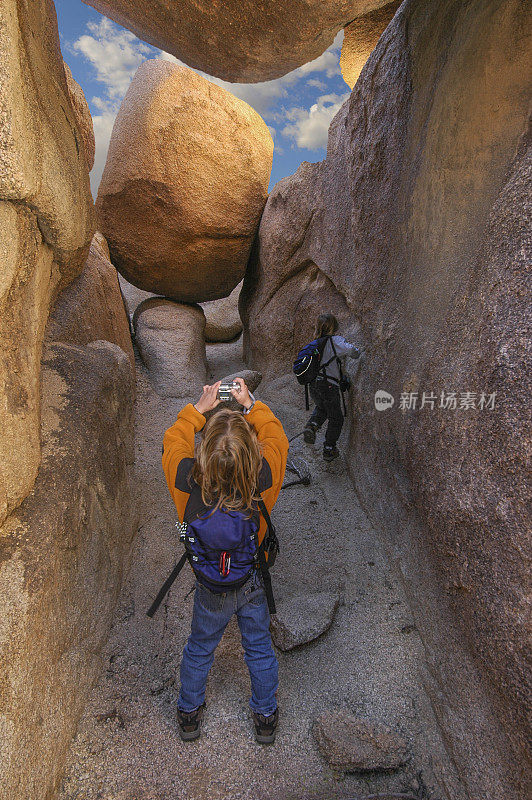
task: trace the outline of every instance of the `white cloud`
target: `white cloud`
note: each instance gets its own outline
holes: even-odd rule
[[[108,19],[103,18],[99,23],[90,22],[87,26],[92,35],[83,35],[73,44],[73,50],[82,54],[92,64],[96,71],[96,80],[105,85],[107,96],[118,100],[122,99],[137,68],[152,52],[150,47],[137,39],[133,33],[125,30],[121,30]]]
[[[315,150],[326,147],[329,127],[330,123],[345,101],[349,97],[349,93],[341,95],[331,94],[320,96],[315,104],[308,110],[297,107],[288,110],[285,117],[291,122],[282,129],[283,136],[294,141],[298,147]]]
[[[327,88],[327,84],[323,81],[319,79],[309,79],[307,82],[307,86],[321,90],[325,90]]]

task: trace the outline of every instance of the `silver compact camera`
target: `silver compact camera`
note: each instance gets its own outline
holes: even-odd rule
[[[221,401],[230,401],[233,397],[231,390],[240,390],[240,384],[234,380],[233,382],[224,384],[223,382],[218,389],[218,399]]]

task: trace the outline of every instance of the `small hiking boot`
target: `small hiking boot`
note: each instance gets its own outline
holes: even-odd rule
[[[310,444],[314,444],[316,439],[316,430],[317,430],[316,426],[310,423],[305,426],[303,433],[303,437],[305,442]]]
[[[340,453],[336,447],[337,446],[329,446],[325,445],[323,449],[323,458],[326,462],[330,462],[339,457]]]
[[[276,731],[278,720],[278,709],[276,709],[274,713],[268,717],[253,711],[253,717],[255,729],[255,738],[258,743],[265,744],[273,743],[275,740]]]
[[[204,710],[206,706],[205,703],[197,709],[189,713],[177,709],[177,718],[180,736],[183,741],[190,741],[198,738],[201,732],[200,728]]]

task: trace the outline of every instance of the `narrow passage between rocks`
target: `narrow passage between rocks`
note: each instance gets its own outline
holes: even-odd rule
[[[391,800],[398,792],[426,800],[460,799],[463,795],[423,689],[424,650],[399,583],[386,560],[377,535],[359,505],[342,458],[327,466],[321,458],[321,436],[313,447],[298,439],[292,441],[290,455],[307,460],[313,478],[310,486],[294,486],[282,491],[273,513],[282,548],[272,575],[281,620],[296,627],[310,603],[326,618],[339,600],[329,628],[315,640],[286,652],[277,650],[280,668],[279,706],[280,724],[275,745],[266,747],[255,744],[248,705],[249,679],[236,623],[233,618],[218,648],[207,687],[207,713],[200,740],[183,744],[176,731],[177,669],[191,622],[193,575],[187,564],[153,621],[145,611],[182,550],[174,526],[176,515],[161,469],[162,434],[188,399],[165,401],[154,392],[142,363],[137,357],[136,444],[136,486],[140,515],[138,535],[109,641],[104,651],[102,671],[82,718],[59,795],[60,800],[324,800],[362,798],[377,794]],[[408,761],[399,769],[348,774],[333,770],[319,749],[312,729],[317,719],[326,712],[347,712],[359,719],[387,725],[408,745]],[[267,385],[260,385],[255,395],[266,401],[282,421],[289,438],[302,429],[305,419],[303,393],[290,375]],[[243,368],[240,340],[229,344],[208,345],[207,352],[212,381]],[[339,443],[345,448],[346,429]]]

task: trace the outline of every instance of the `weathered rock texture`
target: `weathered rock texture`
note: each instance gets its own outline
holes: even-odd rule
[[[526,706],[531,672],[526,654],[530,547],[526,509],[530,382],[525,372],[530,336],[525,302],[530,293],[524,265],[531,259],[530,218],[530,144],[528,131],[530,15],[519,0],[426,3],[410,0],[403,5],[375,48],[349,99],[330,126],[327,160],[314,166],[303,165],[294,177],[281,181],[270,196],[262,222],[255,262],[246,279],[241,303],[250,365],[268,373],[289,368],[297,346],[303,344],[304,317],[335,302],[359,322],[368,355],[351,398],[352,424],[348,457],[360,497],[381,529],[390,531],[389,548],[406,581],[431,668],[425,679],[453,755],[472,798],[518,798],[527,795],[526,776],[511,765],[528,763]],[[496,393],[496,409],[439,409],[441,391],[463,393]],[[382,413],[374,409],[374,393],[385,388],[397,398],[393,409]],[[401,392],[419,392],[417,410],[399,410]],[[436,402],[419,409],[424,393],[436,395]],[[312,292],[312,280],[327,287],[327,293]],[[267,351],[275,344],[278,366]],[[287,297],[291,314],[280,314]]]
[[[85,260],[93,231],[93,207],[82,137],[70,99],[59,43],[55,10],[52,0],[29,4],[18,0],[4,0],[0,8],[0,116],[2,133],[0,141],[0,259],[2,266],[0,285],[0,431],[0,522],[23,500],[33,485],[40,460],[39,425],[39,376],[42,341],[49,308],[56,293],[79,273]]]
[[[47,333],[48,340],[82,345],[99,340],[103,340],[115,343],[128,355],[134,375],[135,361],[128,320],[118,281],[117,271],[110,262],[107,245],[103,235],[97,232],[93,238],[88,257],[81,275],[72,282],[60,295],[51,313]]]
[[[392,19],[401,4],[402,0],[395,1],[355,19],[352,23],[345,28],[340,60],[340,65],[343,77],[348,85],[353,88],[369,56],[377,44],[380,37]]]
[[[122,104],[115,123],[97,201],[99,227],[107,238],[113,262],[128,281],[140,288],[186,302],[199,302],[227,296],[243,277],[252,244],[266,199],[272,161],[273,142],[266,124],[250,106],[188,69],[163,60],[148,60],[139,67]]]
[[[277,604],[277,614],[272,618],[271,627],[272,637],[275,645],[283,651],[287,651],[315,640],[329,629],[333,622],[334,616],[340,603],[340,598],[338,592],[323,591],[312,594],[294,596]]]
[[[92,118],[87,101],[81,88],[74,78],[68,65],[64,61],[64,66],[70,100],[75,115],[78,128],[81,134],[86,157],[88,170],[90,171],[94,165],[95,151],[95,139]]]
[[[135,33],[142,39],[176,56],[190,66],[231,81],[255,82],[276,78],[322,54],[332,42],[336,33],[356,17],[386,4],[386,0],[291,0],[287,3],[280,0],[271,0],[267,3],[257,3],[252,0],[233,0],[216,4],[209,0],[161,0],[149,4],[143,0],[83,0],[89,5]]]
[[[162,397],[181,397],[200,393],[207,377],[207,363],[204,337],[205,321],[204,313],[199,306],[179,304],[163,298],[151,298],[142,302],[135,311],[133,321],[136,342],[142,359],[148,370],[156,392]]]
[[[390,770],[399,768],[407,762],[409,756],[407,743],[404,738],[385,725],[374,720],[359,718],[353,716],[344,711],[330,711],[325,713],[314,723],[313,732],[322,753],[332,767],[338,770],[349,772],[353,771],[357,772]]]
[[[128,316],[131,321],[138,305],[144,300],[154,296],[155,294],[141,290],[131,284],[120,275],[118,275],[119,284],[122,295]]]
[[[321,312],[330,311],[339,319],[341,332],[353,340],[359,340],[352,314],[345,299],[319,265],[326,257],[326,253],[331,245],[327,238],[333,231],[315,235],[312,240],[317,254],[315,258],[307,257],[306,236],[313,233],[310,226],[316,209],[320,209],[325,199],[320,193],[321,187],[316,178],[323,169],[323,165],[304,162],[295,174],[279,182],[272,191],[263,213],[258,237],[240,296],[240,315],[244,323],[244,346],[246,355],[251,364],[259,368],[267,380],[283,375],[289,370],[296,353],[305,344],[312,340],[317,317]]]
[[[132,399],[134,388],[129,360],[120,348],[108,342],[96,342],[85,347],[52,343],[45,354],[43,373],[42,463],[34,489],[0,529],[0,797],[4,800],[44,800],[53,796],[64,759],[91,686],[102,668],[98,655],[108,633],[135,525],[132,497],[133,440]]]
[[[240,317],[238,309],[239,297],[242,286],[240,282],[235,288],[228,297],[213,301],[201,304],[206,317],[205,338],[207,342],[226,342],[230,341],[240,334],[243,326]]]

